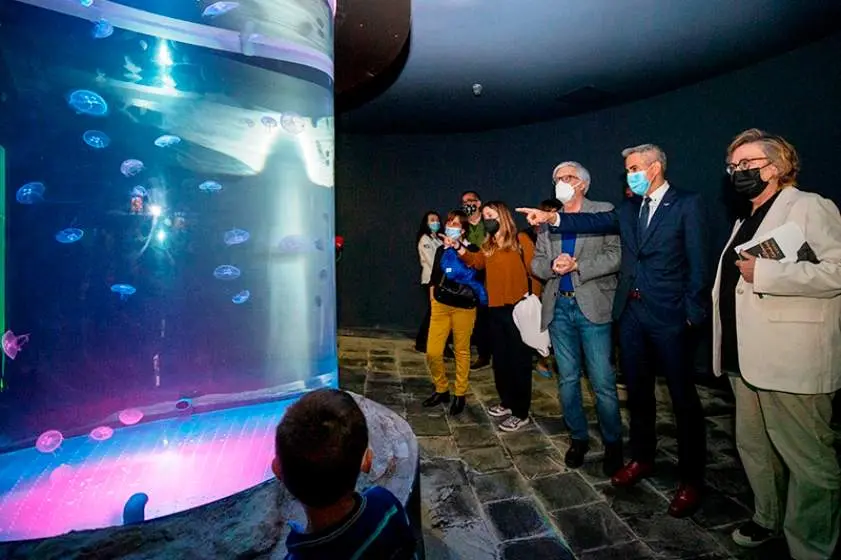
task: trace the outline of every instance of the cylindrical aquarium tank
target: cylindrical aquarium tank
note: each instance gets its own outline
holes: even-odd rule
[[[0,541],[30,539],[160,517],[230,495],[270,478],[274,429],[286,406],[305,390],[337,384],[333,168],[334,146],[332,45],[334,6],[329,0],[119,0],[6,0],[0,3],[0,211],[6,231],[0,239],[0,313],[3,354],[0,375]]]

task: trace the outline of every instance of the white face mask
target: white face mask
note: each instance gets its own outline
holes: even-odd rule
[[[570,202],[575,196],[576,192],[575,188],[569,183],[561,181],[558,181],[555,186],[555,190],[556,198],[563,204]]]

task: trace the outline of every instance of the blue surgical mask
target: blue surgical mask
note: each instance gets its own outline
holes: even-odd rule
[[[646,175],[646,171],[640,171],[627,174],[627,183],[630,189],[635,195],[644,196],[650,187],[650,182]]]
[[[432,233],[437,233],[440,229],[440,222],[431,222],[427,225]]]
[[[445,231],[445,235],[449,238],[455,240],[461,239],[462,231],[460,228],[446,227]]]

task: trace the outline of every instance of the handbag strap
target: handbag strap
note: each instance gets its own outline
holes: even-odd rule
[[[528,288],[528,295],[532,295],[533,291],[532,290],[532,279],[527,266],[524,259],[524,254],[521,246],[519,250],[519,255],[522,263],[524,267],[524,269],[526,276]]]

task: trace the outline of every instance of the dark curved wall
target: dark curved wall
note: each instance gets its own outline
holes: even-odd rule
[[[418,288],[419,268],[414,239],[417,224],[427,207],[443,213],[455,205],[464,189],[477,189],[485,200],[501,199],[512,205],[534,204],[552,195],[551,169],[563,159],[576,159],[588,167],[593,177],[590,198],[620,202],[623,188],[621,149],[644,142],[658,143],[668,154],[670,183],[703,193],[708,201],[711,254],[717,258],[731,227],[722,195],[724,151],[731,138],[745,128],[756,126],[783,135],[795,144],[803,159],[802,186],[841,202],[841,180],[838,163],[841,155],[841,34],[748,68],[646,100],[577,117],[479,134],[376,136],[337,133],[337,231],[347,239],[342,262],[338,266],[340,326],[415,329],[424,308]]]

